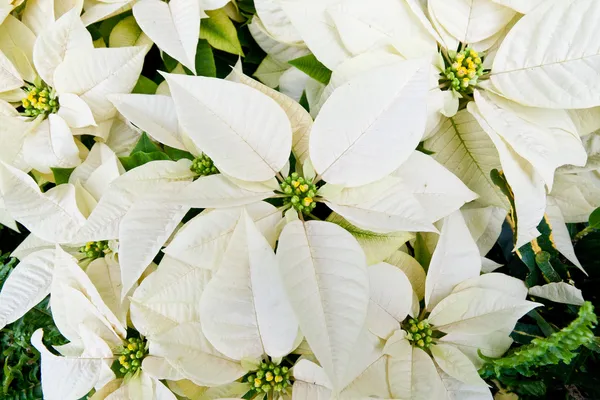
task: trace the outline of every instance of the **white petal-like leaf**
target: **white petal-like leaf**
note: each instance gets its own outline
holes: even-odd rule
[[[529,295],[546,299],[559,303],[571,304],[581,306],[584,302],[581,290],[565,282],[554,282],[541,286],[534,286],[529,289]]]
[[[364,325],[369,301],[369,287],[365,256],[357,241],[347,232],[337,225],[325,222],[315,221],[304,222],[296,221],[287,224],[280,237],[277,254],[281,269],[284,283],[302,331],[316,356],[332,381],[334,387],[338,387],[344,376],[354,346]]]
[[[419,300],[424,299],[426,275],[425,271],[418,261],[406,253],[396,250],[390,257],[386,258],[386,262],[393,265],[402,270],[409,280],[415,293]]]
[[[468,110],[476,119],[492,140],[499,153],[503,171],[515,196],[515,206],[518,217],[517,226],[517,238],[515,247],[518,248],[540,235],[537,226],[543,217],[546,206],[546,194],[544,181],[541,176],[530,163],[514,151],[487,122],[478,109],[476,103],[472,102],[468,106]]]
[[[113,254],[92,261],[86,268],[86,273],[98,291],[104,302],[117,318],[122,325],[126,327],[127,321],[127,316],[129,308],[129,299],[126,298],[121,301],[122,282],[121,281],[121,270],[118,262]]]
[[[271,197],[274,193],[271,191],[263,191],[259,192],[245,189],[237,185],[231,180],[221,174],[217,174],[199,178],[187,186],[179,195],[178,201],[192,208],[218,208],[235,207],[253,203]]]
[[[600,65],[600,29],[597,23],[597,16],[600,11],[600,3],[593,0],[572,0],[561,2],[545,1],[522,18],[511,30],[500,47],[494,61],[491,79],[493,83],[506,97],[527,106],[559,109],[566,108],[588,108],[600,105],[600,76],[596,73]]]
[[[271,35],[272,34],[278,41],[288,43],[299,42],[303,40],[283,10],[281,2],[277,0],[256,0],[255,3],[256,12],[262,23]]]
[[[297,159],[302,163],[308,158],[309,135],[312,128],[313,122],[308,112],[299,104],[287,96],[244,75],[240,68],[236,66],[233,71],[239,82],[256,89],[262,92],[276,101],[285,112],[291,124],[293,134],[292,145],[292,149]]]
[[[191,220],[179,230],[164,252],[172,257],[191,265],[214,270],[218,269],[238,221],[242,208],[225,208],[203,213]],[[274,249],[278,233],[276,227],[282,217],[281,211],[266,202],[257,202],[244,207],[261,233],[266,239]]]
[[[48,350],[42,342],[43,330],[39,329],[31,336],[31,341],[33,345],[41,354],[42,391],[43,389],[44,399],[53,400],[62,400],[72,398],[80,398],[88,393],[94,386],[98,380],[103,363],[102,358],[80,358],[60,357],[53,354]]]
[[[214,277],[206,287],[200,303],[203,332],[212,344],[226,356],[239,360],[246,358],[259,359],[264,353],[274,357],[282,357],[292,352],[298,332],[298,324],[282,285],[277,259],[270,245],[257,228],[246,212],[242,211],[239,221],[223,258],[222,264]]]
[[[113,117],[116,111],[114,107],[107,97],[109,94],[128,93],[133,89],[139,77],[147,50],[146,45],[136,47],[106,48],[73,51],[69,53],[63,62],[56,68],[54,76],[55,89],[60,93],[73,93],[81,97],[90,107],[97,121],[103,121]]]
[[[168,96],[156,95],[132,94],[111,95],[109,99],[115,106],[122,115],[149,135],[156,140],[171,147],[183,150],[186,150],[178,131],[178,122],[173,99]]]
[[[581,270],[585,272],[576,255],[571,237],[560,208],[557,203],[552,197],[548,197],[546,212],[545,214],[552,229],[552,240],[554,245],[560,253]]]
[[[481,267],[481,257],[478,249],[466,225],[461,213],[459,210],[445,219],[437,246],[433,254],[427,275],[425,291],[425,302],[430,312],[440,301],[450,294],[455,286],[465,280],[479,275]]]
[[[465,204],[477,198],[478,195],[465,186],[463,182],[431,157],[418,151],[414,151],[399,169],[393,172],[392,176],[400,177],[404,184],[412,193],[422,207],[432,222],[443,218],[457,210]]]
[[[195,73],[195,62],[197,41],[200,28],[200,12],[198,0],[173,0],[168,3],[157,0],[144,0],[133,4],[133,14],[138,24],[144,32],[159,48],[184,65]]]
[[[42,300],[50,293],[50,289],[54,260],[54,249],[47,249],[35,252],[23,258],[19,264],[5,281],[0,294],[0,328],[17,320]]]
[[[79,16],[80,14],[80,9],[75,7],[50,25],[45,27],[38,35],[33,52],[33,58],[37,72],[48,85],[54,86],[54,73],[59,64],[70,54],[75,51],[82,50],[89,50],[93,49],[92,37],[85,27]],[[61,98],[61,107],[63,106]]]
[[[541,304],[515,298],[507,295],[503,292],[498,290],[471,288],[450,295],[441,301],[432,311],[428,319],[430,323],[443,332],[450,333],[484,334],[501,329],[512,329],[519,318],[534,308],[540,306]]]
[[[17,70],[11,62],[4,54],[0,49],[0,92],[4,92],[8,91],[22,87],[24,83],[20,76],[19,72]]]
[[[4,164],[0,164],[0,189],[3,195],[5,207],[15,219],[25,226],[38,237],[51,243],[69,243],[85,221],[76,204],[74,186],[67,184],[63,184],[42,193],[33,179],[23,172]]]
[[[133,293],[130,313],[131,319],[137,330],[144,335],[152,338],[181,324],[188,322],[199,321],[199,305],[201,296],[205,287],[212,275],[210,271],[194,267],[165,256],[156,272],[149,275]]]
[[[51,173],[51,167],[66,168],[73,168],[80,164],[79,150],[75,142],[73,135],[66,122],[62,118],[57,115],[50,114],[48,118],[44,121],[25,137],[23,144],[24,160],[32,167],[43,173]]]
[[[60,94],[60,107],[57,114],[72,128],[81,128],[92,125],[96,125],[93,115],[89,107],[79,96],[69,93]]]
[[[131,289],[177,227],[190,208],[172,203],[166,200],[159,202],[141,200],[133,204],[121,221],[119,228],[119,259],[121,267],[122,287],[122,298],[126,296],[127,292]]]
[[[335,5],[340,0],[310,0],[306,1],[281,2],[283,9],[300,35],[317,59],[330,69],[333,70],[343,61],[351,58],[351,53],[344,47],[337,31],[331,21],[327,12],[327,8],[331,5]]]
[[[165,75],[170,87],[182,128],[195,144],[211,157],[217,168],[224,173],[238,179],[255,182],[265,181],[275,176],[287,162],[292,145],[292,134],[289,120],[280,106],[272,99],[257,90],[241,84],[213,78],[197,77],[170,74]],[[204,127],[198,131],[198,126]]]
[[[496,358],[501,357],[509,349],[513,342],[509,335],[513,329],[507,328],[484,334],[450,333],[440,339],[440,343],[447,343],[461,350],[471,361],[479,369],[484,363],[483,359],[478,355],[479,350],[486,356]]]
[[[226,384],[236,380],[244,375],[247,371],[237,362],[228,358],[216,350],[204,336],[200,323],[185,323],[150,339],[150,350],[151,354],[163,357],[178,371],[198,385],[207,386],[216,386]]]
[[[488,386],[479,375],[476,368],[465,354],[464,354],[458,349],[450,345],[444,344],[436,344],[431,347],[431,352],[436,362],[444,372],[456,379],[468,384],[480,386]]]
[[[491,0],[431,0],[429,3],[430,9],[435,15],[436,18],[447,31],[459,41],[466,44],[478,42],[488,38],[500,31],[516,15],[515,11],[511,9],[498,4]]]
[[[321,109],[313,127],[310,138],[310,157],[315,169],[329,183],[347,186],[359,186],[379,180],[395,170],[408,158],[419,142],[424,134],[426,115],[426,98],[428,86],[428,65],[420,61],[406,61],[394,65],[381,67],[358,76],[336,89]]]
[[[566,164],[585,166],[587,155],[571,119],[563,110],[542,110],[520,106],[499,96],[477,91],[475,95],[476,104],[480,114],[485,118],[487,124],[522,157],[528,161],[544,179],[548,188],[552,189],[553,179],[556,168]]]
[[[400,329],[400,325],[411,311],[413,306],[412,286],[406,275],[398,268],[386,263],[381,263],[368,267],[369,276],[370,298],[367,325],[370,330],[380,337],[386,339],[391,336],[394,331]]]
[[[509,207],[506,198],[492,181],[490,177],[491,169],[500,169],[500,161],[497,150],[493,147],[493,143],[477,122],[465,109],[459,112],[453,117],[448,119],[440,125],[436,133],[424,143],[424,147],[435,153],[431,156],[463,181],[470,189],[479,195],[477,202],[483,205],[494,205],[500,207]]]

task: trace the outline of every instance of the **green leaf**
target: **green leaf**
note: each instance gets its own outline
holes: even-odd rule
[[[135,86],[132,91],[132,93],[141,94],[155,94],[158,86],[155,82],[144,76],[141,74]]]
[[[190,153],[189,152],[174,148],[165,145],[164,147],[164,151],[173,161],[177,161],[181,159],[188,159],[193,161],[195,157]]]
[[[350,223],[337,213],[332,213],[326,220],[330,222],[339,225],[355,237],[364,251],[369,265],[381,262],[389,257],[401,246],[414,237],[413,234],[406,232],[397,232],[386,234],[379,234],[358,228]]]
[[[68,183],[70,176],[74,170],[76,168],[53,168],[51,167],[56,185],[65,184],[63,183]]]
[[[590,214],[589,221],[589,226],[593,229],[600,229],[600,207],[596,209]]]
[[[312,53],[308,55],[291,60],[288,63],[297,68],[312,78],[324,84],[328,84],[331,78],[332,71],[330,70],[318,60]]]
[[[201,39],[198,42],[197,47],[195,63],[196,69],[197,76],[216,77],[216,69],[214,57],[212,49],[210,45],[207,40]]]
[[[414,243],[414,257],[423,267],[427,271],[429,267],[430,261],[431,263],[432,254],[429,250],[424,237],[422,233],[416,233],[416,239]]]
[[[201,23],[200,34],[200,39],[206,39],[210,45],[220,50],[237,55],[244,56],[244,54],[240,42],[238,38],[236,29],[233,23],[229,18],[224,10],[218,9],[219,10],[206,11],[206,14],[210,17],[207,19],[203,19]]]
[[[546,251],[542,251],[535,255],[536,264],[540,269],[545,279],[549,282],[560,282],[563,280],[560,276],[555,270],[550,261],[552,256]]]
[[[178,61],[173,58],[166,53],[165,52],[161,52],[161,56],[163,60],[164,65],[167,72],[170,72],[177,67],[178,63],[179,65]]]
[[[162,149],[153,142],[144,131],[141,136],[136,145],[132,150],[130,156],[140,152],[147,153],[158,152],[162,152]]]
[[[119,157],[119,159],[126,170],[127,171],[152,161],[161,160],[172,160],[169,156],[163,152],[157,152],[138,152],[127,157]]]

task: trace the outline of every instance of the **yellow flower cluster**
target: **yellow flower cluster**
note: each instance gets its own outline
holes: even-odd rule
[[[432,335],[433,333],[431,326],[427,320],[419,321],[415,319],[410,319],[408,329],[407,328],[408,334],[407,339],[415,346],[423,349],[427,349],[431,345],[433,341]]]
[[[25,87],[24,89],[27,93],[26,97],[22,99],[22,105],[24,109],[23,115],[27,116],[36,117],[40,115],[46,115],[56,113],[59,108],[58,100],[53,90],[43,84],[41,87],[33,86]]]
[[[484,72],[483,62],[479,53],[473,49],[467,47],[466,49],[460,52],[455,55],[450,66],[446,68],[443,75],[450,84],[450,87],[457,92],[465,92],[476,84],[479,78]]]
[[[119,370],[122,374],[135,374],[140,367],[143,359],[147,354],[146,344],[144,340],[140,338],[129,338],[125,344],[124,349],[118,359],[118,361],[121,366]]]
[[[95,259],[103,257],[107,254],[111,252],[111,250],[108,244],[108,241],[99,241],[95,242],[89,242],[85,245],[79,248],[79,252],[84,254],[86,258]]]
[[[261,393],[266,393],[271,391],[276,392],[285,392],[291,384],[289,370],[286,366],[281,367],[271,362],[262,362],[258,370],[250,374],[246,377],[246,381],[252,385],[254,391]]]
[[[300,176],[296,173],[293,173],[280,183],[281,192],[287,196],[284,201],[286,204],[290,204],[297,210],[305,213],[309,213],[316,207],[316,203],[314,200],[317,190],[316,186],[311,182]]]

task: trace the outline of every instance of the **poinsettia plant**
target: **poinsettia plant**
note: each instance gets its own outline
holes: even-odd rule
[[[0,253],[3,266],[0,270],[0,343],[3,347],[4,394],[51,399],[384,399],[541,398],[552,392],[596,396],[591,373],[580,379],[575,371],[595,371],[597,352],[594,282],[599,200],[597,133],[600,129],[598,4],[591,0],[547,1],[471,0],[173,0],[107,1],[28,0],[0,5]],[[33,366],[27,379],[16,371],[25,362]]]

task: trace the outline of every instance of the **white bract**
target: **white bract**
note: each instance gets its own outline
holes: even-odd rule
[[[3,73],[10,75],[1,81],[0,98],[13,102],[20,102],[24,110],[20,115],[16,111],[2,116],[2,127],[0,131],[3,143],[8,143],[0,151],[0,160],[26,171],[34,169],[43,173],[51,173],[50,167],[71,168],[80,164],[81,143],[72,135],[79,134],[81,128],[96,130],[97,124],[114,118],[115,109],[105,96],[112,93],[128,93],[134,86],[140,73],[147,47],[129,47],[109,49],[94,49],[90,33],[85,28],[79,16],[81,8],[75,7],[55,20],[32,18],[29,24],[37,36],[23,23],[10,15],[1,27],[2,35],[21,36],[19,47],[13,42],[0,43],[1,60],[4,66]],[[41,2],[29,9],[31,14],[35,12],[44,13],[43,9],[34,12],[33,7],[42,7]]]

